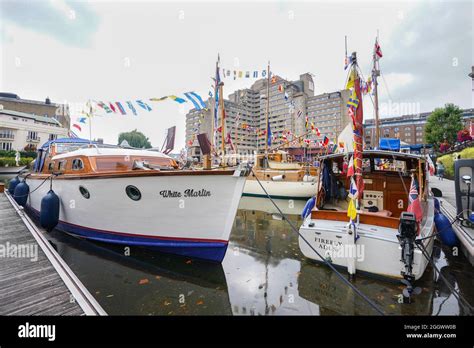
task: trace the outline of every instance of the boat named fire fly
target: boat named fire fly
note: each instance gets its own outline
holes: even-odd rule
[[[77,139],[60,139],[46,143],[39,151],[33,172],[22,179],[30,191],[24,206],[32,213],[48,220],[47,210],[55,209],[44,202],[51,188],[59,199],[57,229],[73,235],[97,241],[147,247],[160,251],[221,262],[225,255],[232,227],[248,171],[243,166],[233,170],[225,169],[203,170],[180,169],[174,159],[160,152],[91,145]]]

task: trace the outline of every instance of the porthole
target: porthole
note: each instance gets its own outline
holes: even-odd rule
[[[128,185],[126,188],[126,192],[129,198],[135,201],[137,201],[141,199],[141,194],[140,190],[136,187],[132,185]]]
[[[79,190],[83,197],[87,199],[91,198],[90,197],[90,194],[88,190],[84,187],[83,186],[79,186]]]

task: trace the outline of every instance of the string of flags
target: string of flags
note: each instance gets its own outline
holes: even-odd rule
[[[266,69],[258,70],[241,70],[231,69],[221,68],[221,75],[224,80],[224,78],[226,79],[230,78],[234,80],[244,78],[248,79],[251,78],[257,79],[260,78],[267,78],[267,73],[268,73]]]
[[[201,96],[197,93],[193,91],[183,93],[184,98],[174,95],[169,95],[157,98],[150,98],[147,100],[142,99],[122,101],[103,101],[93,100],[89,103],[86,104],[86,108],[91,109],[93,103],[95,106],[93,109],[105,112],[105,114],[132,115],[137,116],[140,109],[149,112],[153,110],[149,103],[150,102],[161,102],[167,100],[171,100],[179,104],[183,104],[189,102],[192,104],[195,109],[200,110],[206,109],[206,105]],[[82,132],[82,125],[86,125],[86,119],[92,115],[83,111],[82,113],[88,117],[80,116],[76,120],[72,127]]]

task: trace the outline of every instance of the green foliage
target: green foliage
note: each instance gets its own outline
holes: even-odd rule
[[[148,139],[144,134],[140,132],[135,129],[134,131],[122,133],[119,134],[118,143],[120,145],[124,139],[125,140],[129,143],[130,146],[138,148],[151,148],[152,146]]]
[[[13,159],[16,155],[16,151],[14,150],[0,150],[0,157],[13,157]],[[20,156],[23,157],[29,157],[36,158],[36,152],[34,151],[20,151]]]
[[[435,148],[439,148],[439,145],[446,139],[449,144],[454,144],[456,140],[458,131],[464,128],[462,120],[462,110],[457,106],[453,104],[446,104],[444,108],[436,108],[430,116],[428,117],[425,129],[425,141],[430,144],[434,144]]]
[[[461,159],[467,159],[474,158],[474,147],[470,147],[463,150],[461,152],[449,154],[442,156],[437,159],[437,161],[439,161],[444,165],[445,169],[445,176],[449,178],[453,178],[454,176],[454,156],[459,154]]]
[[[7,167],[12,167],[16,166],[16,162],[14,157],[0,157],[0,167],[4,167],[9,166]],[[30,157],[22,157],[19,162],[19,165],[22,166],[26,166],[34,160],[34,158]]]

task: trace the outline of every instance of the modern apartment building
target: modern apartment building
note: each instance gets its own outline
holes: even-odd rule
[[[349,95],[349,91],[339,91],[314,96],[314,82],[311,74],[305,72],[297,81],[290,81],[277,76],[270,81],[269,96],[270,100],[268,117],[272,136],[272,146],[283,144],[285,136],[290,139],[288,132],[296,136],[303,135],[308,131],[305,126],[307,117],[321,132],[321,136],[308,135],[308,137],[317,140],[324,136],[335,137],[345,126],[349,122],[346,105]],[[260,151],[265,147],[266,132],[267,86],[267,79],[259,79],[249,88],[235,91],[225,100],[226,128],[238,153],[244,155]],[[186,145],[189,156],[200,157],[200,150],[196,138],[197,134],[206,133],[211,140],[214,101],[210,98],[207,102],[208,110],[200,110],[192,109],[186,116]],[[217,138],[216,148],[220,149],[221,139]],[[218,122],[220,126],[220,113],[219,112]]]

